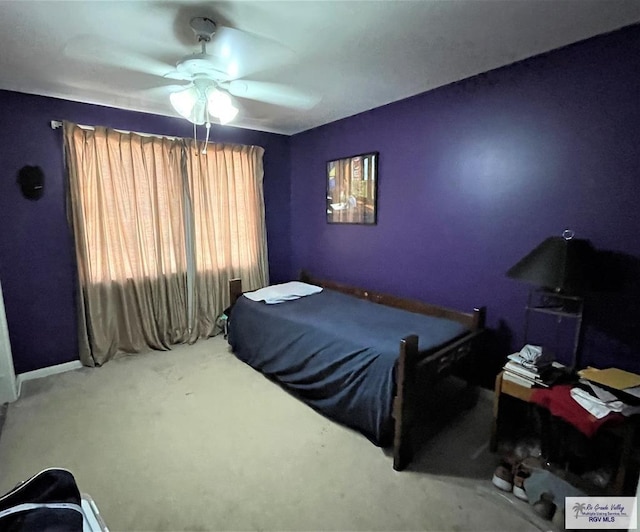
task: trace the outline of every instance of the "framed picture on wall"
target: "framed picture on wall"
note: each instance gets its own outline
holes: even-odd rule
[[[372,152],[329,161],[327,161],[326,209],[328,223],[364,224],[372,225],[377,223],[377,189],[379,152]]]

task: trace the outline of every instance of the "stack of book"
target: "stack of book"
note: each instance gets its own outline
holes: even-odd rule
[[[520,353],[515,353],[508,356],[508,359],[504,367],[503,379],[520,385],[524,387],[530,388],[535,386],[548,387],[552,381],[552,376],[556,371],[558,364],[554,362],[552,358],[548,357],[541,357],[536,360],[527,359]]]

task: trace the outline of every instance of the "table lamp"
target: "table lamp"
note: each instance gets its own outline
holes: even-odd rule
[[[546,239],[508,270],[506,275],[511,278],[529,283],[538,288],[530,292],[524,333],[525,343],[527,339],[529,315],[530,311],[543,312],[557,316],[559,323],[565,316],[577,319],[576,331],[571,363],[571,370],[578,366],[578,357],[581,329],[583,303],[582,294],[589,288],[594,251],[588,240],[574,238],[574,232],[567,229],[559,236],[553,236]],[[534,303],[534,292],[539,301]]]
[[[574,232],[570,230],[564,230],[561,236],[553,236],[546,239],[508,270],[506,275],[511,278],[527,282],[554,293],[570,295],[580,295],[588,288],[593,249],[588,240],[574,238]]]

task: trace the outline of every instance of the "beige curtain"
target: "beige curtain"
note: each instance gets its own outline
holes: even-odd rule
[[[103,128],[87,130],[65,122],[64,131],[69,180],[70,218],[74,230],[79,277],[82,294],[80,305],[81,361],[87,365],[100,365],[120,352],[131,353],[153,349],[165,349],[188,338],[185,227],[185,211],[181,173],[182,149],[179,143],[168,139],[121,133]]]
[[[209,144],[204,155],[190,139],[186,144],[186,167],[193,217],[192,235],[195,262],[194,291],[194,311],[195,328],[199,337],[211,336],[215,328],[215,319],[228,304],[228,280],[240,276],[245,290],[256,289],[268,285],[268,268],[263,188],[263,148],[256,146]]]
[[[85,365],[99,365],[119,354],[169,348],[173,344],[210,336],[216,332],[216,319],[228,304],[228,280],[240,276],[246,289],[263,287],[268,281],[266,234],[264,215],[262,147],[210,144],[205,155],[197,150],[193,141],[175,140],[124,133],[104,128],[88,130],[66,122],[64,126],[65,149],[69,179],[69,217],[74,233],[80,288],[79,306],[80,358]]]

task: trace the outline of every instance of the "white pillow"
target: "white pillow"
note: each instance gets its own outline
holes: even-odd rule
[[[244,296],[254,301],[263,301],[268,304],[274,304],[296,299],[321,292],[323,288],[298,281],[293,281],[286,283],[268,286],[251,292],[244,293]]]

